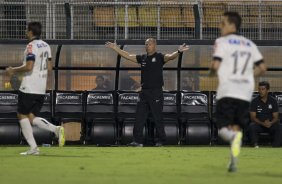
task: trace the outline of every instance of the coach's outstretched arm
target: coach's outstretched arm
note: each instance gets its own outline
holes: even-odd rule
[[[180,45],[177,51],[170,54],[165,54],[164,59],[165,63],[169,61],[173,60],[179,56],[179,54],[189,50],[189,46],[184,43],[183,45]]]
[[[135,63],[137,63],[136,55],[134,54],[129,54],[129,53],[125,51],[120,49],[116,44],[116,43],[109,42],[105,42],[107,43],[105,44],[107,48],[111,48],[112,49],[116,52],[122,57],[126,59]]]

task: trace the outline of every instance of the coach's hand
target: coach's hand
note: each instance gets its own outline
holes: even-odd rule
[[[179,46],[178,51],[180,52],[184,52],[189,50],[189,46],[188,45],[187,46],[185,42],[184,44]]]
[[[268,121],[270,120],[266,120],[265,119],[264,124],[266,128],[270,128],[272,126],[272,122]]]
[[[107,48],[109,48],[113,49],[117,48],[117,44],[115,43],[110,42],[106,42],[106,44],[105,44]]]
[[[7,67],[6,69],[6,73],[10,76],[14,75],[14,71],[13,71],[12,67]]]

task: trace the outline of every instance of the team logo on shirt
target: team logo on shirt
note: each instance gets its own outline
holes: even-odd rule
[[[250,42],[242,40],[236,39],[229,39],[229,44],[241,45],[245,46],[249,46],[250,47],[251,46]]]
[[[156,62],[156,58],[154,58],[156,57],[152,58],[152,62]]]
[[[261,113],[262,109],[258,104],[257,108],[257,112],[260,113]]]
[[[272,105],[270,103],[268,107],[270,109],[272,109]]]

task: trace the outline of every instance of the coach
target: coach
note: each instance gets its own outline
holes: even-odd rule
[[[270,87],[269,83],[267,82],[260,82],[258,88],[259,92],[259,96],[254,99],[251,103],[250,115],[251,117],[252,122],[250,125],[250,133],[251,143],[254,147],[258,148],[258,134],[261,132],[269,132],[273,138],[272,146],[275,147],[279,147],[280,145],[280,129],[279,120],[278,105],[276,99],[268,95]]]
[[[189,50],[189,47],[184,44],[179,47],[178,51],[174,52],[170,54],[163,54],[157,52],[157,43],[154,38],[150,38],[145,41],[145,48],[147,53],[143,55],[130,54],[125,51],[120,49],[115,43],[107,42],[106,46],[116,51],[119,55],[128,60],[141,65],[141,85],[142,89],[139,95],[139,101],[137,105],[137,115],[136,120],[133,131],[134,141],[127,146],[143,147],[142,139],[143,141],[143,129],[147,119],[149,112],[151,112],[153,116],[155,122],[157,135],[157,141],[156,146],[162,146],[165,142],[166,136],[162,120],[163,100],[163,93],[162,88],[164,84],[163,79],[163,65],[169,61],[173,60],[178,57],[180,53]]]

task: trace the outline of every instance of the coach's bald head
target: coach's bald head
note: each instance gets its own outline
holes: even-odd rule
[[[148,55],[153,55],[156,51],[157,42],[156,39],[152,38],[148,38],[145,42],[145,46],[147,54]]]

